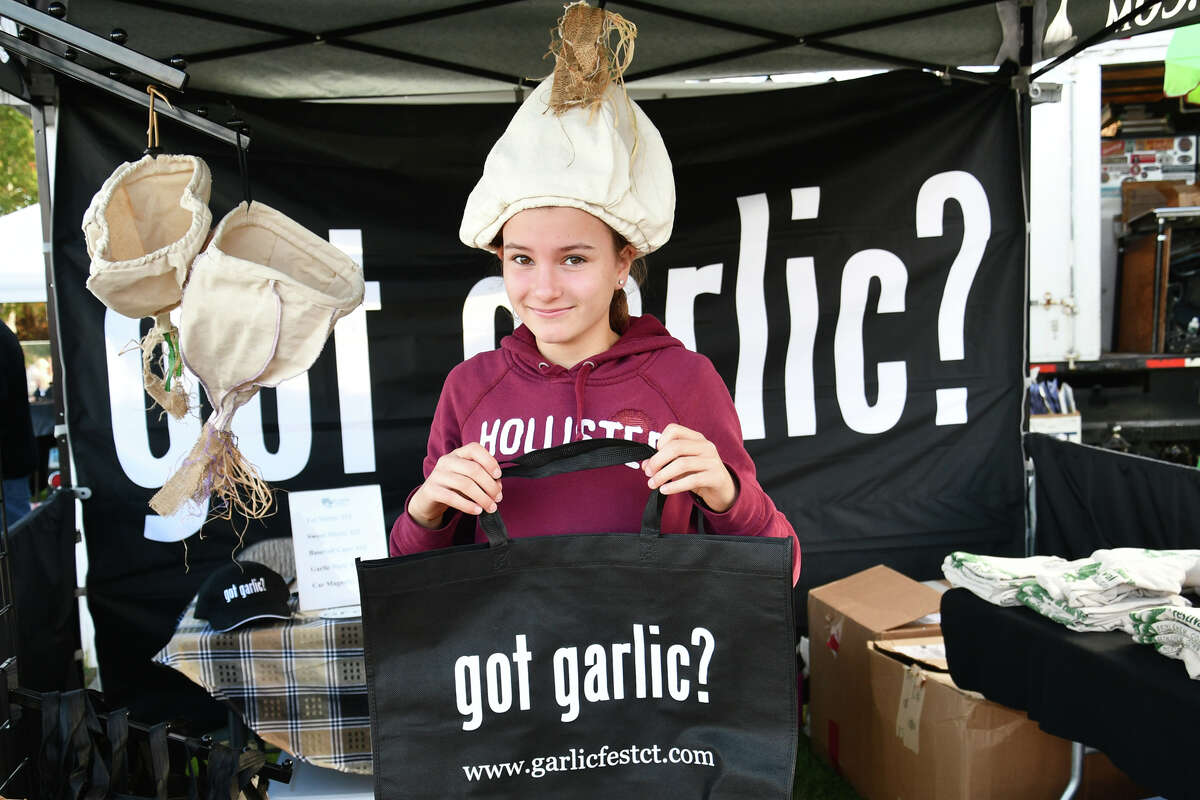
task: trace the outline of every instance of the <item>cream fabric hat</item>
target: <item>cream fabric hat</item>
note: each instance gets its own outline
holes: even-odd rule
[[[525,209],[550,206],[571,206],[594,214],[627,239],[642,255],[654,251],[669,239],[674,221],[675,191],[671,162],[660,134],[642,110],[627,97],[620,75],[631,56],[636,27],[614,14],[579,3],[569,6],[559,25],[555,75],[542,82],[522,104],[486,159],[482,176],[468,198],[459,235],[466,245],[493,251],[491,244],[508,218]],[[607,39],[618,24],[626,52],[624,59],[607,46]]]
[[[92,199],[82,224],[91,265],[86,287],[109,308],[129,318],[155,317],[155,325],[141,342],[144,385],[151,397],[175,418],[187,413],[187,394],[182,383],[182,366],[178,359],[176,331],[169,318],[169,311],[179,305],[190,265],[204,243],[213,218],[207,204],[211,193],[211,173],[205,161],[186,155],[147,155],[136,162],[125,162],[112,173]],[[162,343],[168,359],[161,379],[151,369],[155,348]]]
[[[193,499],[200,503],[212,492],[223,502],[217,514],[235,510],[251,519],[265,515],[270,507],[270,493],[254,467],[243,459],[229,430],[234,412],[263,387],[272,387],[307,370],[318,357],[336,321],[361,304],[364,286],[361,267],[333,245],[267,205],[242,203],[220,221],[207,248],[196,258],[182,301],[181,344],[183,359],[202,384],[214,411],[184,464],[151,500],[151,507],[161,515],[173,514],[184,500]]]

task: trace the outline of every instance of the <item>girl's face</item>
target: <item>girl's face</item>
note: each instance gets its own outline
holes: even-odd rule
[[[556,364],[569,368],[587,357],[607,350],[619,337],[609,326],[609,307],[613,296],[627,278],[634,253],[630,245],[617,252],[613,232],[604,222],[584,211],[569,207],[549,207],[524,210],[511,217],[502,228],[503,244],[497,253],[502,260],[505,289],[515,312],[534,335],[541,353]]]

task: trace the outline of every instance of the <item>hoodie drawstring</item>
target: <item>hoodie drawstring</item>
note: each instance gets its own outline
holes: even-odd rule
[[[595,367],[595,363],[589,360],[584,362],[578,373],[574,384],[576,403],[576,434],[572,437],[572,441],[582,440],[582,424],[584,411],[583,402],[584,388],[587,377]]]

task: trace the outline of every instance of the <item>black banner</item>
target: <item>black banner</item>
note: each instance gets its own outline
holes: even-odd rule
[[[932,578],[949,550],[1018,554],[1024,524],[1020,445],[1024,271],[1016,101],[1008,90],[941,81],[923,73],[893,73],[859,81],[743,95],[645,102],[673,157],[679,198],[673,240],[649,259],[650,278],[631,304],[661,318],[675,335],[712,359],[733,395],[761,482],[796,529],[805,555],[799,592],[879,562],[920,578]],[[342,321],[310,372],[249,404],[234,419],[242,448],[273,485],[288,491],[379,483],[389,524],[419,476],[428,428],[444,376],[463,357],[493,346],[510,327],[495,259],[457,242],[463,204],[514,107],[333,105],[241,100],[235,112],[253,129],[249,164],[254,196],[362,258],[368,290],[364,308]],[[121,353],[146,327],[108,312],[84,287],[88,266],[79,222],[93,193],[120,162],[141,156],[145,114],[79,88],[64,86],[59,130],[54,243],[69,421],[78,480],[95,492],[83,508],[90,562],[89,590],[105,687],[116,699],[166,712],[171,706],[152,691],[183,680],[151,672],[149,659],[170,635],[177,615],[213,564],[228,558],[237,536],[228,524],[210,524],[189,542],[190,571],[185,573],[183,545],[147,541],[147,500],[195,440],[200,418],[167,424],[145,408],[136,353]],[[233,149],[162,122],[164,148],[205,157],[213,170],[213,225],[243,197]],[[279,513],[245,531],[248,540],[289,534],[287,493],[278,493]]]

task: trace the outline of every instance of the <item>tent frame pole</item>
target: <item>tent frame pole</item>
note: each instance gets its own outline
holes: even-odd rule
[[[145,91],[139,91],[126,84],[103,75],[56,54],[0,31],[0,47],[18,54],[55,72],[103,90],[148,109],[150,105],[150,95]],[[249,134],[238,132],[180,108],[165,104],[155,104],[155,113],[170,118],[212,137],[233,145],[248,148],[250,141]]]
[[[474,76],[496,80],[512,86],[522,86],[535,87],[540,83],[539,79],[502,73],[482,68],[478,68],[434,58],[405,52],[359,42],[340,39],[326,39],[326,43],[330,46],[418,64]]]
[[[164,64],[138,52],[91,33],[16,0],[0,0],[0,15],[11,19],[18,24],[80,50],[87,52],[148,77],[154,82],[177,90],[184,88],[188,77],[186,72]]]
[[[791,35],[722,20],[680,9],[668,8],[643,0],[621,0],[621,4],[641,10],[737,33],[741,33],[765,38],[768,42],[725,53],[642,71],[625,77],[630,82],[790,47],[805,47],[905,68],[921,69],[975,82],[994,84],[1007,84],[1007,79],[997,76],[970,72],[952,67],[831,43],[826,40],[856,33],[880,29],[899,24],[931,18],[984,5],[992,5],[995,0],[966,0],[945,6],[881,18],[870,22],[830,29],[800,36]]]
[[[1008,85],[1009,80],[1001,74],[976,73],[945,65],[941,65],[844,46],[822,41],[805,41],[805,46],[817,50],[877,61],[899,67],[930,71],[973,82],[998,85]]]
[[[72,461],[67,424],[66,391],[66,375],[61,348],[61,326],[56,282],[54,273],[52,224],[53,216],[53,196],[49,173],[49,155],[46,132],[47,114],[42,98],[33,97],[30,104],[33,132],[42,236],[51,363],[54,369],[55,441],[59,451],[60,472],[63,486],[72,486],[74,481],[71,468]]]
[[[913,21],[919,21],[984,5],[994,5],[995,0],[964,0],[960,2],[935,8],[921,10],[828,30],[805,36],[806,40],[834,38],[861,32],[869,31]]]
[[[1033,0],[1021,0],[1019,15],[1021,30],[1018,72],[1011,80],[1017,104],[1021,192],[1023,220],[1023,285],[1022,308],[1022,340],[1020,374],[1021,395],[1019,429],[1021,454],[1022,484],[1025,493],[1024,536],[1023,555],[1027,557],[1036,554],[1036,521],[1034,465],[1026,449],[1025,436],[1029,426],[1029,354],[1030,350],[1029,295],[1031,264],[1030,230],[1031,224],[1031,165],[1032,99],[1030,91],[1034,48],[1034,11]]]
[[[985,5],[993,5],[995,0],[963,0],[948,5],[895,15],[857,24],[829,29],[800,36],[791,35],[739,23],[735,23],[681,9],[667,7],[644,0],[620,0],[621,5],[656,14],[717,28],[731,32],[747,34],[794,45],[879,29],[914,21],[918,21]]]
[[[412,14],[372,23],[313,33],[294,28],[259,22],[234,15],[197,9],[158,0],[120,0],[131,5],[277,34],[284,38],[269,42],[188,54],[183,57],[189,64],[298,46],[322,44],[498,81],[512,85],[537,86],[537,80],[382,47],[361,42],[346,41],[349,37],[511,4],[520,0],[477,0],[443,9]]]

